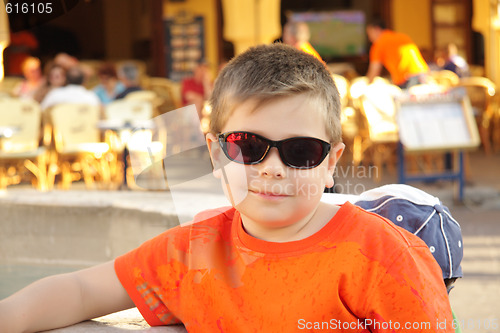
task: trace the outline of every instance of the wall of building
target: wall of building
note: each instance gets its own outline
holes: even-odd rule
[[[392,19],[392,26],[395,31],[397,31],[408,34],[419,48],[423,50],[430,50],[432,47],[432,41],[431,30],[432,26],[431,21],[431,16],[430,4],[432,0],[393,0],[391,5]]]
[[[103,12],[105,17],[104,24],[104,32],[106,55],[106,59],[127,59],[132,58],[132,30],[130,22],[131,5],[130,1],[114,0],[107,0],[102,2],[103,4]]]
[[[235,54],[241,53],[252,46],[265,43],[270,43],[281,36],[280,11],[280,0],[268,0],[264,1],[244,0],[222,0],[224,20],[224,26],[223,35],[225,39],[232,42],[235,50]]]
[[[485,50],[485,76],[494,81],[497,85],[500,84],[499,80],[500,76],[500,69],[498,65],[498,59],[500,56],[498,49],[500,44],[500,27],[498,13],[498,8],[490,3],[488,0],[473,0],[473,9],[472,28],[482,34],[484,38]]]

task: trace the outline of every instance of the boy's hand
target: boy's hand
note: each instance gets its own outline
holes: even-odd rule
[[[117,278],[114,268],[114,261],[87,269],[71,273],[53,276],[38,281],[32,284],[4,300],[0,301],[0,332],[6,333],[33,332],[68,326],[82,321],[133,307],[133,303]]]

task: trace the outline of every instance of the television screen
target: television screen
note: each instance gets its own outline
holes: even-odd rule
[[[364,55],[366,50],[365,15],[362,11],[351,10],[347,11],[311,12],[298,12],[291,15],[290,20],[305,22],[309,27],[311,36],[310,42],[313,46],[324,59],[343,57]]]

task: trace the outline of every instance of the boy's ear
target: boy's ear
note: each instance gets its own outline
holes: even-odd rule
[[[328,171],[329,179],[327,180],[326,187],[330,188],[333,187],[334,183],[333,176],[335,169],[336,165],[342,154],[345,148],[345,144],[341,142],[339,142],[331,148],[331,149],[328,156]]]
[[[221,169],[222,163],[221,158],[223,158],[223,153],[218,142],[217,138],[214,134],[210,133],[209,132],[206,136],[206,142],[210,155],[213,167],[213,174],[216,178],[220,179],[222,176]]]
[[[328,160],[328,169],[333,173],[335,167],[338,161],[342,155],[345,148],[345,144],[341,142],[339,142],[330,149]]]

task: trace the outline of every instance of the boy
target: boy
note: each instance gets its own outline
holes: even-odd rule
[[[375,214],[368,213],[348,203],[339,207],[320,202],[323,189],[334,185],[332,177],[335,165],[342,153],[339,97],[333,81],[322,63],[313,57],[291,47],[277,44],[253,48],[234,59],[225,67],[216,81],[211,101],[212,109],[211,127],[207,139],[216,177],[220,178],[224,189],[233,206],[199,214],[192,224],[171,229],[112,262],[86,270],[39,281],[0,303],[0,332],[32,331],[67,325],[136,305],[150,325],[183,323],[189,332],[290,332],[307,330],[376,331],[452,331],[451,325],[445,329],[436,326],[436,322],[451,321],[451,310],[439,268],[423,241]]]

